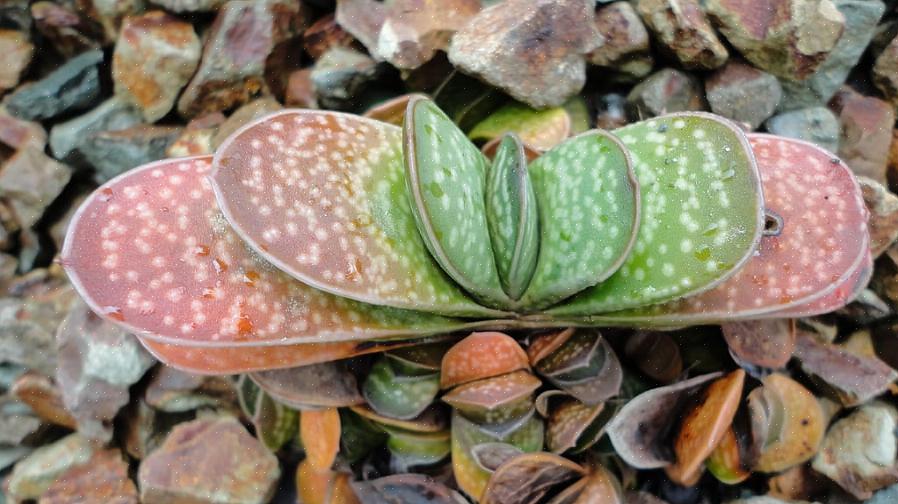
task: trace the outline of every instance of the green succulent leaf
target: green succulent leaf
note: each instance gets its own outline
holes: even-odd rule
[[[341,420],[341,448],[340,453],[347,462],[352,463],[362,459],[375,448],[384,444],[388,440],[388,435],[383,429],[367,419],[346,408],[340,408],[339,412]]]
[[[498,147],[487,177],[486,190],[486,217],[501,284],[508,296],[515,300],[520,299],[527,287],[535,270],[539,247],[538,218],[536,197],[528,174],[526,154],[519,138],[511,133],[503,137]]]
[[[265,446],[272,451],[276,451],[289,441],[297,436],[299,424],[297,412],[272,399],[269,395],[262,393],[259,397],[253,422],[258,436]]]
[[[521,301],[528,308],[543,308],[605,280],[620,267],[632,248],[639,224],[640,202],[639,190],[627,151],[618,139],[605,132],[591,131],[566,141],[535,160],[529,168],[538,204],[540,240],[537,266],[530,284]]]
[[[363,385],[363,394],[370,407],[379,414],[397,419],[406,420],[414,418],[421,414],[433,401],[439,391],[439,373],[432,373],[428,375],[418,375],[406,376],[398,375],[392,364],[392,359],[381,357],[373,365]]]
[[[450,452],[450,430],[434,433],[419,433],[386,427],[389,437],[387,441],[387,447],[400,464],[406,467],[434,464],[446,458]]]
[[[522,141],[533,147],[544,150],[553,147],[567,137],[571,129],[571,119],[566,109],[560,107],[541,110],[537,110],[518,102],[511,102],[501,107],[473,128],[468,135],[471,140],[480,141],[488,141],[499,137],[508,132],[516,133]]]
[[[502,424],[521,418],[530,413],[533,408],[533,393],[543,384],[540,380],[527,371],[521,370],[510,373],[477,381],[459,386],[443,396],[443,400],[469,419],[480,424]]]
[[[641,223],[633,251],[619,270],[606,281],[585,291],[563,305],[549,311],[556,316],[587,315],[648,305],[696,293],[714,287],[741,267],[757,247],[763,224],[763,199],[756,162],[744,134],[728,121],[707,114],[695,113],[679,113],[632,124],[615,131],[630,153],[640,186],[642,205]]]

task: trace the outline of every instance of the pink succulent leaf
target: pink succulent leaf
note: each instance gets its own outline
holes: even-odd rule
[[[460,321],[413,312],[375,307],[323,293],[287,276],[244,245],[217,208],[207,176],[212,167],[209,156],[157,162],[132,170],[102,186],[85,201],[70,225],[61,260],[73,284],[92,309],[144,339],[189,346],[257,346],[415,336],[438,333],[464,324]]]
[[[344,297],[371,304],[461,316],[494,316],[502,313],[479,306],[461,291],[431,257],[416,227],[405,178],[400,128],[367,118],[340,113],[308,110],[288,110],[262,118],[239,129],[220,146],[214,157],[212,181],[218,203],[234,230],[257,252],[286,273],[308,285]]]

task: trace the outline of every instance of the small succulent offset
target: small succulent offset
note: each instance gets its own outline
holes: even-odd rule
[[[61,261],[77,289],[95,312],[129,329],[164,362],[196,372],[225,373],[289,367],[350,357],[460,330],[552,329],[573,326],[671,327],[752,319],[794,317],[830,311],[845,304],[865,282],[871,268],[866,213],[857,183],[849,169],[830,153],[798,140],[746,133],[725,119],[705,113],[679,113],[638,122],[611,132],[591,130],[568,139],[540,154],[509,133],[493,144],[491,162],[432,101],[416,95],[407,100],[402,127],[365,117],[317,110],[290,110],[270,115],[238,130],[211,156],[165,160],[136,168],[98,188],[85,202],[70,225]],[[390,379],[396,360],[378,364],[371,378]],[[423,380],[420,386],[436,393],[436,384]],[[417,413],[420,405],[406,404],[407,414]],[[376,384],[365,389],[376,396]]]

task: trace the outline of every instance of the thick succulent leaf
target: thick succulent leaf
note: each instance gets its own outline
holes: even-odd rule
[[[394,366],[404,374],[409,375],[428,375],[440,371],[443,357],[450,347],[452,346],[453,342],[443,341],[430,344],[415,345],[386,352],[386,356],[391,359]]]
[[[679,346],[673,338],[666,332],[661,331],[639,330],[628,336],[624,348],[624,357],[637,367],[642,373],[650,378],[663,384],[672,383],[681,377],[684,365]]]
[[[714,289],[676,302],[620,315],[621,319],[657,325],[710,323],[736,319],[752,319],[762,317],[801,317],[836,309],[848,302],[852,290],[839,286],[856,285],[851,279],[865,262],[869,253],[869,235],[867,227],[867,213],[861,191],[851,170],[834,155],[809,143],[798,140],[761,134],[750,134],[749,138],[760,172],[766,208],[782,220],[778,233],[763,236],[756,252],[742,269]],[[826,301],[823,305],[816,304],[815,300]]]
[[[424,95],[414,93],[403,95],[387,100],[368,109],[364,114],[365,117],[401,127],[404,123],[406,110],[409,102],[420,97],[424,97]]]
[[[317,364],[286,369],[274,370],[252,373],[249,377],[268,394],[279,402],[297,409],[304,409],[326,407],[343,407],[362,403],[365,399],[359,394],[356,379],[343,362],[327,362]]]
[[[615,353],[608,343],[596,330],[578,330],[552,353],[538,362],[536,369],[551,382],[586,404],[594,406],[618,394],[623,380],[623,371]]]
[[[382,427],[346,408],[341,408],[339,411],[341,420],[340,449],[341,458],[352,464],[367,456],[372,450],[384,444],[387,440],[388,436]]]
[[[843,404],[848,407],[860,405],[886,392],[898,376],[897,372],[881,360],[874,356],[867,356],[854,353],[840,346],[821,342],[811,334],[805,331],[798,331],[795,355],[800,362],[804,371],[818,377],[830,386],[835,387]]]
[[[742,465],[742,453],[734,430],[731,426],[726,432],[720,442],[711,454],[706,461],[706,467],[713,476],[725,484],[734,485],[746,480],[751,474],[750,470]]]
[[[401,503],[406,504],[463,504],[467,502],[461,495],[429,477],[421,474],[396,474],[372,480],[352,482],[352,486],[356,496],[361,504]]]
[[[542,449],[544,438],[544,423],[535,415],[531,415],[500,432],[489,429],[484,429],[455,412],[452,417],[452,461],[454,476],[461,490],[476,499],[480,499],[490,477],[491,472],[480,466],[472,454],[474,447],[487,443],[505,443],[513,446],[523,452],[535,452]]]
[[[473,381],[509,373],[517,370],[530,368],[527,355],[517,342],[507,334],[496,332],[476,332],[461,340],[446,352],[442,361],[440,380],[441,388],[446,389]]]
[[[602,466],[598,466],[589,469],[589,474],[553,497],[547,504],[590,504],[594,503],[601,504],[647,504],[629,497],[625,498],[620,483],[612,473]]]
[[[263,393],[259,395],[254,417],[252,418],[256,434],[269,450],[276,451],[296,436],[299,424],[297,412],[276,401],[267,394]]]
[[[432,101],[422,98],[410,101],[403,130],[405,167],[411,206],[420,235],[435,260],[452,279],[477,298],[490,305],[508,305],[508,299],[501,287],[490,240],[485,203],[486,178],[489,167],[486,159],[458,128]]]
[[[672,454],[667,452],[663,444],[665,438],[672,426],[671,419],[677,414],[675,410],[681,399],[704,385],[709,381],[720,377],[721,373],[711,373],[670,385],[649,390],[635,397],[626,404],[609,424],[607,431],[616,452],[627,464],[640,469],[660,468],[668,465],[674,461]]]
[[[431,404],[439,391],[439,373],[416,376],[404,376],[396,372],[390,358],[382,357],[375,362],[368,374],[363,385],[363,391],[364,397],[370,407],[379,414],[394,418],[407,420],[417,417]]]
[[[541,110],[536,110],[517,102],[511,102],[501,107],[475,126],[468,134],[469,139],[476,140],[488,141],[510,132],[517,134],[523,142],[543,151],[550,149],[567,138],[571,130],[571,119],[567,111],[560,107]]]
[[[429,465],[439,462],[448,456],[450,452],[450,434],[448,430],[435,433],[419,433],[390,428],[385,428],[389,434],[387,446],[394,458],[394,463],[407,468],[422,465]]]
[[[431,258],[416,226],[409,200],[402,158],[401,129],[385,123],[341,113],[304,110],[279,112],[244,126],[227,139],[217,150],[213,162],[215,169],[211,179],[219,205],[231,226],[253,249],[283,271],[313,287],[341,296],[369,303],[453,315],[484,315],[491,313],[466,297]]]
[[[500,279],[504,291],[514,300],[519,299],[528,286],[536,267],[539,248],[538,217],[536,197],[527,171],[527,158],[520,140],[515,135],[505,135],[499,145],[487,176],[486,189],[486,214],[488,227]]]
[[[298,496],[303,504],[360,504],[350,485],[351,474],[328,470],[320,470],[313,468],[307,459],[299,464],[295,477]]]
[[[240,375],[237,380],[237,384],[238,402],[241,409],[247,417],[251,418],[255,417],[260,395],[265,394],[256,383],[251,380],[245,375]]]
[[[605,132],[594,130],[568,140],[537,158],[528,168],[538,203],[539,223],[539,255],[535,272],[521,303],[530,308],[545,307],[605,280],[621,266],[633,247],[640,221],[640,190],[633,171],[633,165],[625,147],[617,138]]]
[[[553,488],[562,483],[583,475],[585,471],[581,466],[563,457],[549,453],[542,452],[521,454],[507,461],[494,471],[490,478],[481,500],[482,504],[535,504]]]
[[[577,446],[582,436],[599,417],[604,408],[604,404],[589,406],[575,399],[567,399],[553,408],[547,420],[546,433],[546,445],[548,450],[553,453],[560,454]]]
[[[685,486],[692,486],[697,483],[702,473],[704,460],[708,458],[730,428],[741,400],[741,396],[746,373],[742,369],[738,369],[713,382],[703,391],[701,401],[685,414],[674,442],[675,463],[665,468],[667,475],[673,482]]]
[[[476,445],[471,449],[471,455],[478,465],[480,467],[486,471],[492,472],[507,461],[523,452],[518,448],[510,444],[498,442],[489,442]]]
[[[528,371],[520,370],[500,376],[480,380],[457,387],[442,397],[443,401],[447,403],[469,419],[479,424],[500,424],[522,417],[533,409],[533,394],[543,383]]]
[[[412,419],[398,419],[385,416],[379,414],[365,404],[358,406],[351,406],[350,409],[356,414],[382,427],[392,427],[412,432],[431,433],[442,431],[447,428],[447,421],[446,417],[441,410],[435,407],[428,408],[418,416]]]
[[[752,417],[753,436],[766,438],[766,442],[756,463],[754,469],[761,472],[779,472],[807,461],[815,455],[822,441],[827,424],[827,420],[817,399],[804,386],[784,375],[775,373],[768,376],[762,381],[763,387],[752,391],[749,395],[749,406]],[[768,400],[760,392],[767,392]]]
[[[299,422],[301,440],[308,460],[312,468],[319,470],[329,470],[333,464],[339,451],[340,445],[341,422],[339,412],[335,407],[319,410],[308,410],[301,413]]]
[[[210,157],[167,160],[134,169],[102,186],[85,201],[70,224],[61,259],[72,283],[93,310],[143,338],[167,343],[206,347],[276,345],[344,339],[363,339],[441,332],[458,321],[415,312],[375,307],[329,295],[306,286],[289,277],[246,247],[221,216],[206,177],[211,170]]]
[[[868,253],[863,261],[850,276],[836,286],[835,290],[828,294],[813,301],[764,315],[758,318],[805,317],[828,313],[839,309],[854,301],[868,285],[874,272],[874,266],[872,254]]]
[[[550,311],[557,315],[589,315],[644,306],[697,293],[712,288],[741,268],[757,248],[763,226],[763,198],[757,166],[745,134],[730,122],[715,116],[699,113],[678,113],[632,124],[613,132],[628,148],[634,166],[642,200],[640,225],[634,249],[620,269],[606,281],[582,293],[570,301]]]
[[[542,361],[552,355],[574,335],[576,329],[572,327],[560,330],[546,333],[531,335],[527,349],[527,354],[532,366],[540,366]]]
[[[790,319],[774,319],[770,320],[735,322],[726,323],[721,326],[722,333],[733,355],[741,362],[745,362],[757,366],[776,369],[783,368],[791,358],[795,348],[796,336],[795,321]]]

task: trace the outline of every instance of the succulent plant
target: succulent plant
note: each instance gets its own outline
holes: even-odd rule
[[[315,110],[292,110],[273,114],[243,127],[223,142],[214,156],[164,160],[134,169],[100,187],[85,201],[69,227],[61,261],[77,290],[95,312],[135,333],[152,353],[178,368],[207,373],[247,372],[325,362],[437,339],[450,332],[477,329],[554,329],[572,326],[666,327],[800,316],[830,311],[847,303],[865,282],[871,267],[865,209],[857,183],[848,168],[831,154],[801,141],[744,132],[717,115],[681,113],[650,119],[610,132],[591,130],[567,139],[539,155],[511,133],[500,137],[490,161],[434,103],[421,95],[407,98],[402,127],[363,117]],[[605,366],[601,338],[593,338],[591,362],[534,364],[535,370],[588,405],[590,400],[570,387],[580,371]],[[372,400],[382,387],[410,373],[387,356],[364,391]],[[413,416],[435,389],[416,384],[417,403],[393,404],[401,416]],[[400,101],[380,112],[393,119]]]

